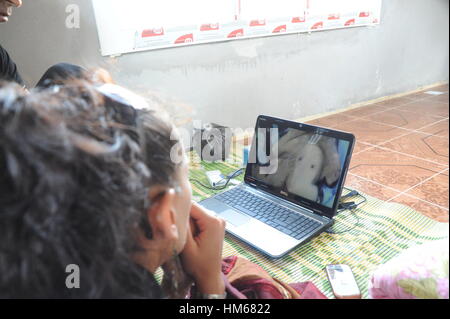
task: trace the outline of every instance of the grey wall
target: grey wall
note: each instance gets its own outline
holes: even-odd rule
[[[233,126],[252,127],[257,114],[268,114],[292,119],[339,109],[355,103],[405,91],[442,81],[448,81],[449,55],[449,0],[384,0],[380,26],[348,29],[244,40],[128,54],[114,59],[102,57],[99,52],[99,44],[93,11],[89,0],[24,0],[24,6],[17,10],[8,24],[0,26],[0,43],[7,48],[17,63],[24,78],[29,85],[34,85],[47,67],[58,62],[70,62],[89,67],[102,67],[111,71],[117,82],[147,96],[154,96],[170,105],[176,105],[170,110],[181,119],[198,119]],[[82,17],[80,29],[65,29],[66,6],[73,3],[80,4]]]

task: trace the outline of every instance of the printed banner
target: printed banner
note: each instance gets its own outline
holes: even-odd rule
[[[93,0],[102,53],[104,55],[113,55],[138,51],[247,38],[270,36],[282,34],[308,32],[360,26],[376,25],[380,23],[381,0],[128,0],[127,5],[127,12],[123,12],[123,2],[119,0]]]
[[[136,32],[134,50],[153,49],[175,46],[187,45],[230,40],[240,38],[245,38],[267,36],[290,33],[309,32],[359,26],[375,25],[380,23],[380,8],[369,8],[368,6],[367,10],[350,12],[331,12],[327,14],[316,15],[307,8],[299,15],[293,15],[280,18],[264,18],[247,20],[239,19],[233,22],[227,23],[221,23],[212,21],[190,26],[164,29],[163,25],[152,29],[142,29]],[[365,2],[363,0],[359,0],[360,4]],[[314,0],[310,0],[307,2],[314,2]]]

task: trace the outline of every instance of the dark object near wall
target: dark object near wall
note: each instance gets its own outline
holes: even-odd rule
[[[193,134],[193,139],[192,144],[195,151],[203,161],[211,162],[218,161],[225,161],[229,157],[231,146],[231,140],[232,138],[231,129],[214,123],[208,123],[199,128],[195,128]]]

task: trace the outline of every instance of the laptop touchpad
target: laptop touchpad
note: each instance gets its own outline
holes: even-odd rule
[[[235,211],[231,210],[227,210],[219,214],[219,217],[223,219],[237,227],[242,225],[245,224],[250,221],[250,217]]]

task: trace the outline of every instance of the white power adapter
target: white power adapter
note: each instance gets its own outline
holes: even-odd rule
[[[226,179],[225,177],[220,171],[216,170],[214,171],[207,171],[206,174],[207,177],[209,182],[212,187],[217,187],[224,186],[226,183]]]

